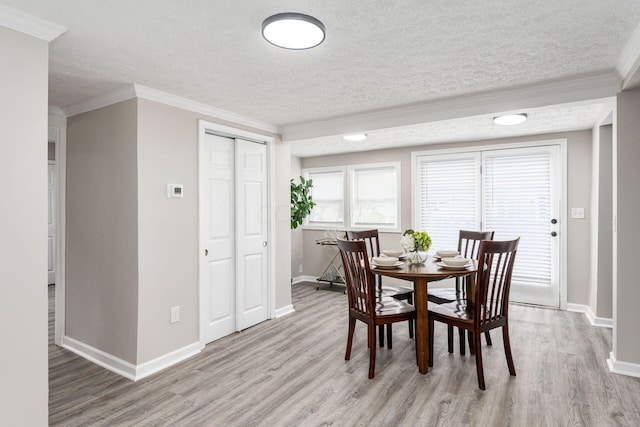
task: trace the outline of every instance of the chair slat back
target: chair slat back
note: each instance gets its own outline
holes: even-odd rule
[[[370,270],[369,259],[366,246],[365,241],[361,240],[349,240],[337,239],[337,243],[343,263],[346,284],[349,304],[349,308],[358,312],[367,317],[373,318],[375,314],[375,300],[376,296],[374,284],[374,277]]]
[[[476,231],[460,230],[459,233],[458,250],[463,257],[477,260],[481,241],[486,240],[493,240],[494,235],[494,231]]]
[[[508,314],[508,304],[512,273],[519,240],[519,238],[511,241],[493,241],[485,240],[481,242],[479,250],[478,267],[478,279],[475,293],[476,309],[476,320],[480,325],[500,319]]]
[[[348,240],[362,240],[366,243],[367,251],[370,257],[376,257],[380,255],[379,233],[377,229],[373,229],[369,230],[349,231],[345,232]]]

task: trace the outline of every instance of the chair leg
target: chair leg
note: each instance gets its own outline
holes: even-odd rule
[[[409,319],[408,324],[409,334],[409,338],[414,338],[414,324],[413,320]],[[413,305],[413,294],[409,294],[407,300],[409,304]]]
[[[371,342],[370,350],[369,373],[368,378],[370,379],[374,378],[375,366],[376,345],[375,340],[376,340],[375,333],[375,325],[369,325],[368,332],[369,338]]]
[[[390,323],[386,325],[387,329],[387,347],[388,349],[392,349],[392,324]]]
[[[506,357],[510,375],[516,376],[516,373],[510,346],[510,341],[509,337],[508,324],[505,324],[502,329],[503,335],[503,339]]]
[[[447,325],[448,341],[448,353],[453,353],[453,326],[449,325]]]
[[[474,336],[475,353],[477,373],[479,387],[481,390],[485,390],[485,386],[483,370],[482,355],[481,344],[480,337],[481,339],[481,334],[479,330],[475,330],[473,334]],[[470,331],[469,335],[472,335]]]
[[[460,353],[460,354],[464,356],[465,354],[465,330],[461,328],[458,328],[459,333]]]
[[[491,332],[487,331],[483,334],[485,334],[485,338],[488,346],[492,346],[492,342],[491,340],[490,333]]]
[[[473,334],[469,332],[467,335],[468,335],[469,349],[471,355],[475,355],[475,347],[474,338]]]
[[[379,343],[380,347],[384,347],[384,341],[385,343],[384,334],[384,325],[379,325],[378,328],[378,335]]]
[[[428,343],[428,352],[429,350],[428,359],[428,366],[431,367],[433,366],[433,360],[434,338],[434,325],[435,321],[434,321],[433,317],[429,317],[428,330],[428,336],[429,334]]]
[[[349,360],[352,347],[352,344],[355,327],[356,322],[356,318],[352,317],[349,317],[348,336],[347,347],[346,349],[345,360]]]

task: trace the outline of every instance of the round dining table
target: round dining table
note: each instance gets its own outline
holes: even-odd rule
[[[371,271],[376,274],[405,280],[412,281],[415,293],[416,323],[416,332],[415,336],[417,351],[416,357],[420,373],[424,374],[428,373],[428,362],[429,354],[428,344],[429,340],[428,315],[428,283],[449,278],[468,276],[466,281],[467,295],[471,296],[477,270],[477,261],[472,261],[472,265],[462,269],[453,269],[441,267],[433,256],[429,255],[428,259],[423,264],[412,264],[405,260],[402,265],[394,268],[382,268],[373,264],[370,265]]]

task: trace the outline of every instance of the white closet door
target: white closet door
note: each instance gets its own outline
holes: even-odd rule
[[[237,324],[239,330],[247,328],[267,319],[268,313],[267,285],[268,281],[267,242],[268,209],[267,202],[267,145],[236,139],[236,211],[238,220],[236,233],[237,239],[237,311],[238,315]]]
[[[50,285],[55,283],[55,264],[56,260],[55,247],[55,237],[56,233],[55,220],[55,205],[56,197],[55,193],[56,179],[56,164],[50,162],[48,166],[48,284]]]
[[[201,199],[202,206],[201,231],[204,235],[202,253],[204,266],[201,270],[203,286],[201,305],[201,321],[203,330],[201,334],[205,343],[207,343],[233,333],[236,329],[236,292],[235,231],[234,140],[207,134],[202,152],[200,154],[200,166],[201,184],[200,191],[204,193]]]

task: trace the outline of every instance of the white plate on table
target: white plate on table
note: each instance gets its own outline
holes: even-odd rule
[[[458,266],[448,265],[443,262],[436,262],[436,266],[437,265],[442,268],[452,270],[462,270],[472,266],[473,264],[474,263],[470,262],[462,266]]]
[[[394,269],[402,266],[404,263],[403,261],[399,261],[394,264],[388,265],[379,265],[372,261],[371,264],[373,266],[376,268],[383,269]]]

